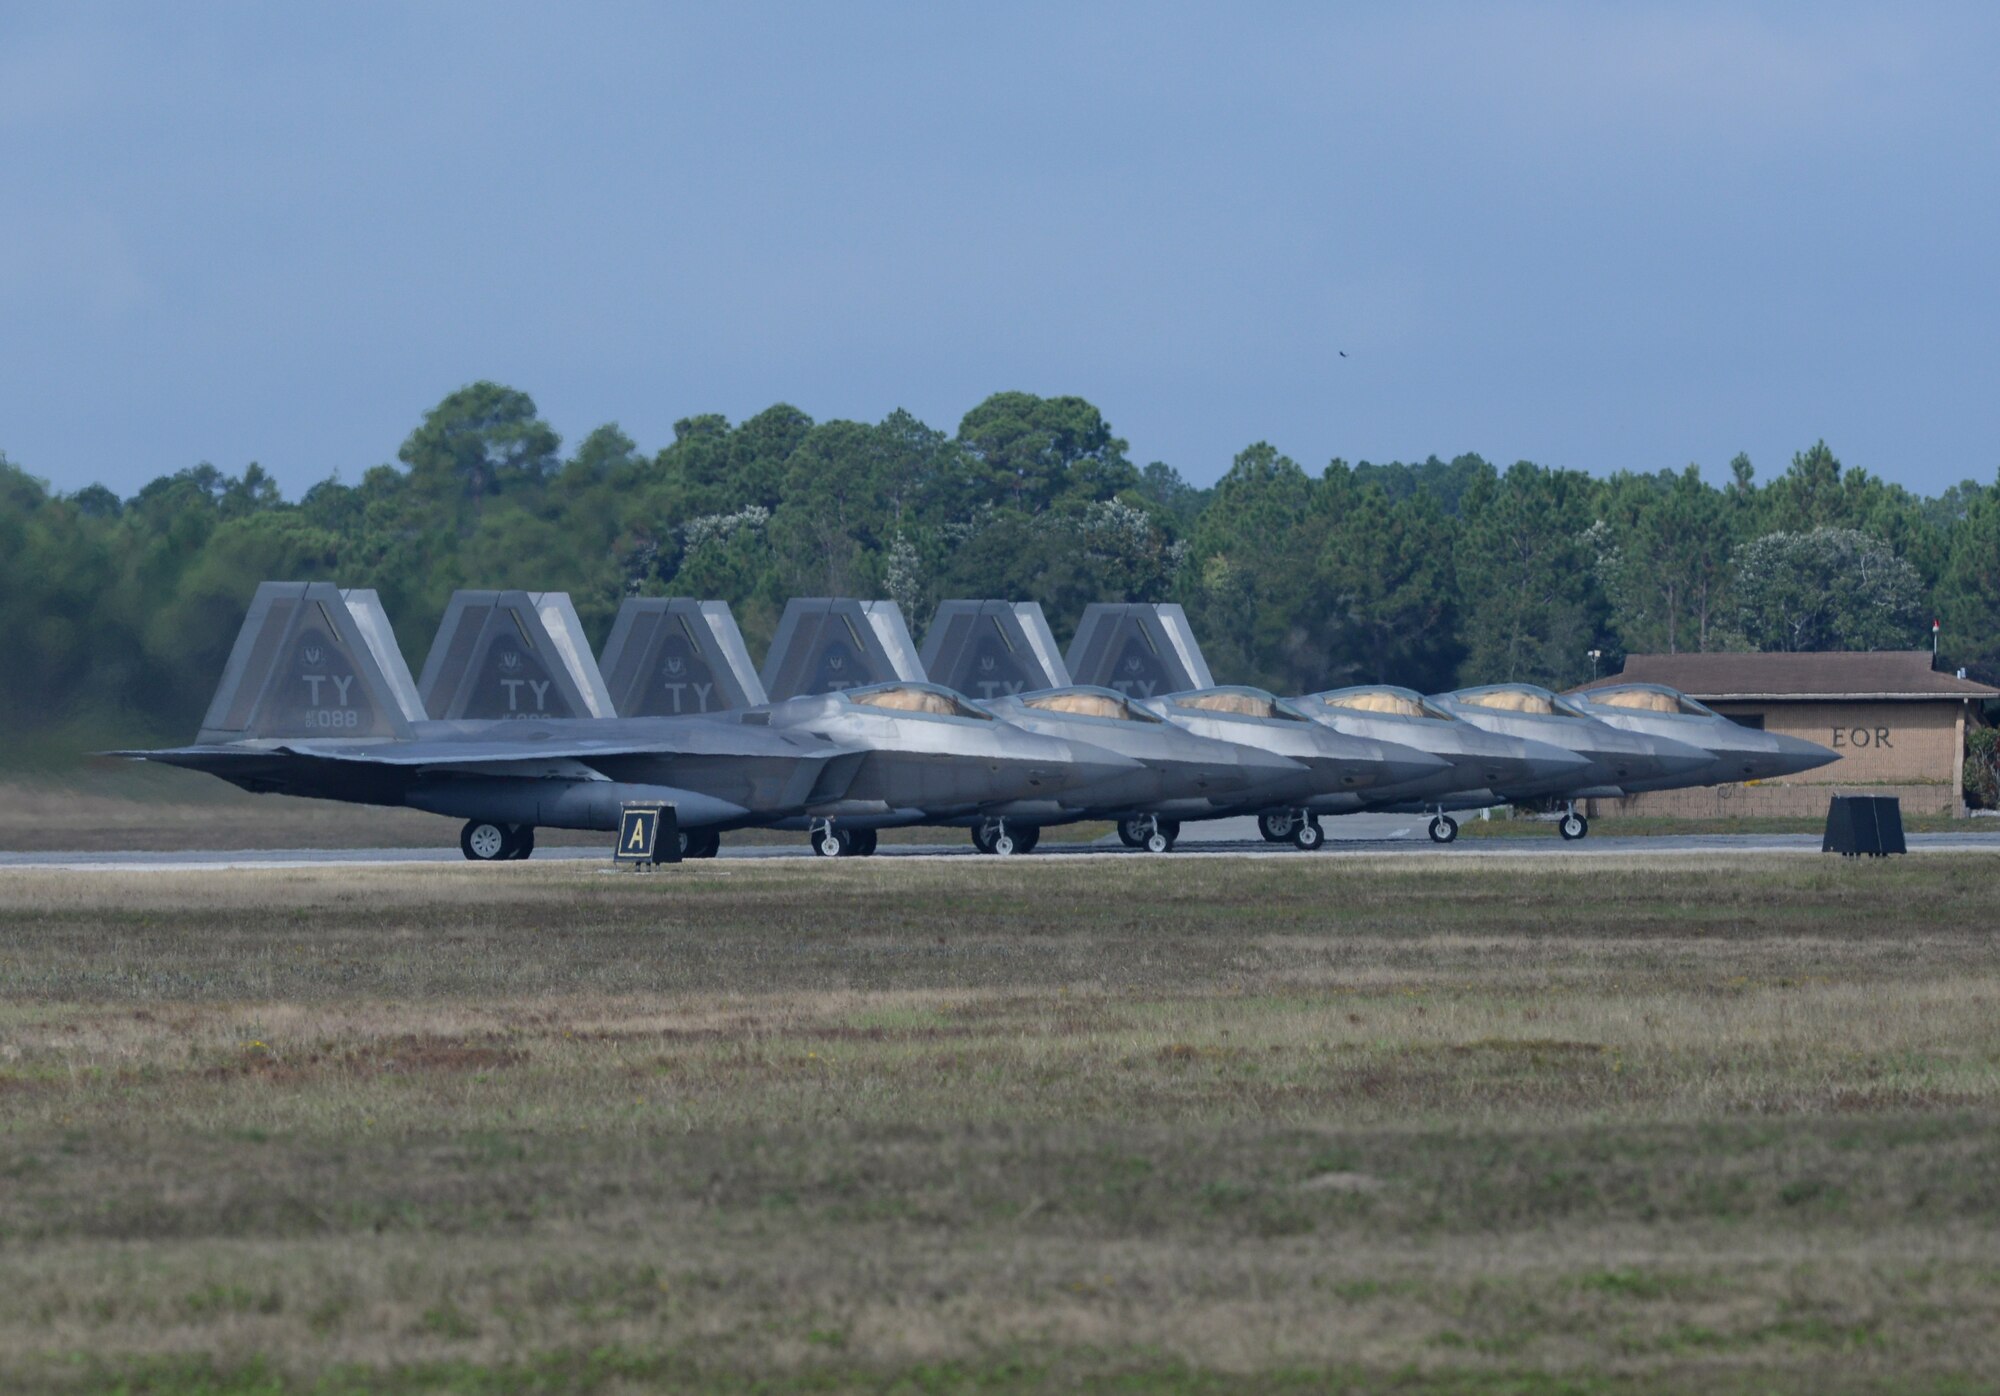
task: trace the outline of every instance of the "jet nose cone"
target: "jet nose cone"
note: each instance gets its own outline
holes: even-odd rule
[[[1782,734],[1768,734],[1776,749],[1772,757],[1768,758],[1771,776],[1795,774],[1820,767],[1839,759],[1838,753],[1815,742]]]

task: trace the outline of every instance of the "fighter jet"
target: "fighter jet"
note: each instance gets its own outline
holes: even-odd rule
[[[951,688],[907,677],[917,666],[895,604],[835,598],[792,603],[765,662],[774,683],[814,690],[768,706],[726,604],[683,600],[633,599],[622,606],[604,657],[621,712],[649,705],[729,713],[728,722],[818,733],[863,753],[850,789],[776,825],[811,831],[813,848],[825,856],[873,853],[882,827],[941,822],[996,830],[996,838],[978,844],[994,852],[1027,851],[1042,825],[1076,817],[1071,803],[1109,771],[1113,782],[1137,768],[1132,761],[1095,747],[1080,734],[1036,735],[1011,727]],[[887,671],[887,681],[856,683]]]
[[[1712,755],[1713,766],[1699,773],[1700,780],[1675,780],[1663,785],[1638,779],[1624,785],[1630,791],[1672,788],[1690,784],[1716,784],[1769,779],[1814,769],[1838,759],[1836,751],[1804,739],[1745,727],[1664,685],[1627,683],[1576,691],[1564,696],[1587,714],[1616,728],[1699,747]]]
[[[1549,794],[1574,785],[1591,764],[1587,758],[1544,742],[1487,731],[1449,713],[1412,690],[1377,684],[1323,692],[1293,700],[1300,710],[1344,733],[1394,742],[1436,755],[1448,763],[1447,769],[1426,780],[1368,791],[1362,798],[1363,809],[1431,814],[1428,832],[1434,842],[1451,843],[1460,829],[1448,811],[1500,805]],[[1290,838],[1296,815],[1285,811],[1262,815],[1259,829],[1268,841]]]
[[[1502,684],[1468,688],[1430,698],[1431,704],[1490,732],[1530,739],[1566,749],[1590,761],[1574,783],[1548,792],[1567,802],[1557,830],[1565,840],[1582,839],[1588,832],[1588,819],[1576,809],[1576,800],[1592,797],[1618,797],[1638,787],[1661,788],[1702,782],[1689,778],[1711,767],[1716,759],[1706,750],[1669,738],[1622,730],[1599,720],[1570,700],[1530,684]]]
[[[993,852],[1017,851],[1003,824],[1007,810],[1037,810],[1057,823],[1072,803],[1088,806],[1099,797],[1093,793],[1141,771],[1141,763],[1100,746],[1027,730],[1002,720],[953,691],[928,683],[894,681],[824,694],[798,697],[739,715],[743,724],[767,724],[773,732],[796,733],[860,754],[852,775],[835,795],[812,801],[800,816],[771,821],[774,827],[808,829],[814,851],[824,856],[873,854],[882,827],[994,820],[1000,829]]]
[[[194,746],[114,753],[211,773],[247,790],[425,810],[466,819],[459,843],[467,859],[490,861],[530,856],[536,826],[615,830],[624,801],[669,801],[696,857],[714,853],[720,829],[760,823],[839,796],[863,756],[805,732],[728,726],[701,719],[550,718],[525,722],[536,699],[564,691],[582,701],[567,661],[527,593],[498,593],[468,603],[444,648],[453,653],[463,635],[470,698],[442,679],[435,688],[459,713],[488,700],[514,717],[432,719],[426,714],[375,593],[316,583],[264,583],[258,589]]]
[[[1183,820],[1207,819],[1286,794],[1311,775],[1300,761],[1249,745],[1215,740],[1184,729],[1112,690],[1074,685],[988,700],[979,706],[1019,728],[1116,752],[1136,763],[1131,772],[1067,792],[1049,807],[1021,805],[990,810],[968,823],[976,848],[995,853],[1032,850],[1043,826],[1085,819],[1117,821],[1129,832],[1128,843],[1158,854],[1170,850]]]
[[[1286,757],[1305,768],[1289,786],[1267,787],[1206,817],[1283,812],[1296,817],[1289,826],[1291,842],[1303,850],[1317,849],[1325,840],[1319,815],[1360,810],[1365,792],[1427,782],[1450,768],[1440,757],[1396,743],[1346,734],[1313,719],[1295,704],[1253,687],[1223,686],[1167,695],[1138,705],[1195,734]],[[1121,839],[1135,846],[1160,830],[1160,821],[1135,818],[1120,823]]]
[[[950,600],[942,602],[928,630],[921,661],[934,680],[975,698],[985,710],[1028,730],[1108,748],[1141,763],[1139,770],[1052,806],[1016,805],[967,821],[975,846],[988,853],[1032,850],[1045,826],[1079,819],[1150,820],[1140,845],[1158,853],[1170,849],[1181,820],[1206,818],[1249,801],[1276,796],[1296,783],[1306,768],[1283,756],[1195,735],[1134,704],[1126,695],[1110,689],[1074,685],[1038,603],[1029,602]]]

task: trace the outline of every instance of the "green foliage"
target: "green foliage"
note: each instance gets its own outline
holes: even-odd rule
[[[485,381],[454,391],[424,416],[391,463],[318,483],[290,503],[255,462],[233,476],[205,462],[153,480],[127,501],[97,484],[61,496],[0,454],[0,635],[12,660],[0,682],[0,717],[16,731],[66,727],[181,739],[197,722],[258,580],[327,578],[380,590],[414,666],[419,666],[451,590],[465,585],[566,589],[598,642],[624,596],[671,593],[729,600],[754,651],[767,643],[789,595],[854,593],[894,597],[918,633],[945,596],[1035,598],[1063,637],[1093,600],[1181,600],[1219,677],[1298,693],[1369,680],[1425,689],[1512,678],[1566,686],[1631,650],[1915,645],[1936,613],[1953,662],[2000,668],[2000,485],[1961,484],[1929,501],[1842,464],[1819,442],[1764,488],[1740,455],[1718,490],[1694,469],[1597,477],[1521,463],[1502,473],[1478,455],[1308,469],[1262,441],[1245,448],[1213,489],[1197,489],[1162,461],[1136,470],[1110,423],[1084,399],[1009,392],[988,397],[947,434],[899,410],[878,423],[819,421],[780,403],[736,425],[712,413],[677,421],[672,442],[650,454],[613,423],[587,433],[568,456],[526,392]]]
[[[1973,727],[1966,733],[1966,752],[1963,781],[1967,804],[1973,808],[2000,809],[2000,729],[1989,727]]]
[[[1923,585],[1917,571],[1878,537],[1855,530],[1821,526],[1804,533],[1771,533],[1748,543],[1739,553],[1734,582],[1739,626],[1751,645],[1763,650],[1888,649],[1916,647],[1922,622]]]

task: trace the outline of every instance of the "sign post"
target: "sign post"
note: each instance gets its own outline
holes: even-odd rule
[[[614,860],[619,863],[641,866],[680,862],[682,858],[676,808],[671,803],[653,801],[649,802],[627,802],[622,804],[617,843],[614,849]]]

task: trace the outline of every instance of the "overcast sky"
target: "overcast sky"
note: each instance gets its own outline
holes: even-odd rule
[[[1822,435],[1844,460],[1927,493],[1999,470],[2000,9],[1989,5],[938,5],[12,5],[0,17],[0,451],[67,490],[98,479],[123,492],[188,464],[263,462],[290,492],[389,460],[424,410],[457,385],[488,377],[528,390],[568,442],[613,419],[650,451],[694,412],[741,418],[783,400],[817,417],[877,420],[900,405],[944,430],[995,390],[1081,394],[1102,408],[1140,463],[1160,458],[1208,484],[1246,443],[1265,438],[1306,464],[1467,452],[1601,472],[1702,464],[1714,479],[1744,450],[1766,478]]]

